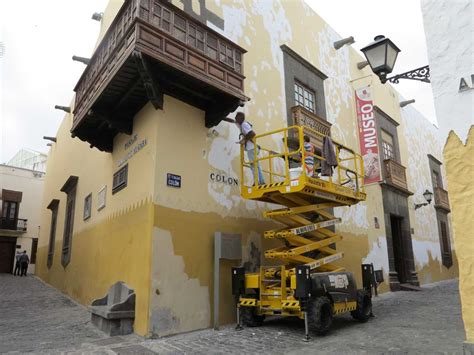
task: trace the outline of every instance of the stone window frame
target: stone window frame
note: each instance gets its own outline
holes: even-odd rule
[[[434,193],[434,190],[435,186],[433,182],[435,181],[435,176],[434,172],[437,176],[437,186],[444,189],[444,186],[442,177],[441,168],[442,162],[437,159],[432,155],[428,154],[429,165],[431,176],[432,185],[433,191]]]
[[[292,113],[292,109],[295,105],[295,99],[294,86],[296,82],[308,89],[314,92],[314,114],[324,120],[327,120],[325,97],[324,82],[328,77],[328,76],[318,69],[302,56],[296,52],[287,45],[284,44],[279,47],[282,51],[283,59],[285,100],[287,109],[287,119],[288,125],[294,125]]]
[[[453,263],[452,258],[452,251],[449,232],[448,225],[447,221],[440,220],[439,223],[440,237],[440,241],[442,257],[442,262],[445,267],[449,268],[451,267]]]
[[[72,249],[72,245],[74,225],[74,218],[76,197],[78,177],[76,176],[70,176],[64,185],[61,189],[61,192],[67,193],[64,228],[63,238],[62,253],[61,262],[64,268],[69,264],[71,257]]]
[[[92,210],[92,193],[90,193],[84,198],[83,221],[90,219],[91,218]]]
[[[49,239],[48,249],[47,262],[47,267],[49,268],[52,266],[54,257],[55,244],[57,224],[58,209],[59,203],[60,201],[57,199],[53,199],[47,207],[52,212],[51,219]]]
[[[447,212],[439,208],[435,204],[437,222],[439,239],[442,260],[442,264],[447,268],[451,267],[453,263],[452,256],[452,251],[449,230],[449,226]],[[435,187],[434,183],[435,179],[435,172],[438,178],[437,181],[437,186],[443,189],[444,188],[442,176],[441,169],[442,162],[429,153],[428,158],[429,167],[431,175],[431,181],[433,192],[435,192]]]
[[[34,265],[35,263],[36,265],[37,256],[38,242],[38,238],[32,238],[31,252],[30,259],[30,264]]]
[[[128,163],[127,163],[117,171],[113,174],[112,187],[112,194],[114,194],[127,187],[128,183]]]

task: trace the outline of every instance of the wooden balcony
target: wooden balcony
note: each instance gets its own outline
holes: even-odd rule
[[[331,136],[331,128],[332,124],[325,120],[321,118],[312,112],[301,106],[295,106],[291,108],[292,119],[294,125],[305,126],[310,128],[324,136]],[[318,135],[313,134],[309,131],[304,133],[311,137],[311,142],[317,146],[322,148],[322,137]]]
[[[13,235],[22,234],[27,232],[27,219],[9,219],[5,217],[0,217],[0,230],[2,230],[2,233],[6,233],[9,235]]]
[[[449,212],[450,208],[448,196],[448,192],[442,188],[440,187],[435,187],[434,190],[434,196],[435,208],[440,208],[445,210]]]
[[[126,0],[122,6],[91,59],[75,88],[76,93],[73,124],[71,133],[101,150],[112,152],[113,138],[118,132],[131,134],[133,129],[133,117],[149,100],[157,110],[163,108],[163,95],[170,95],[205,111],[205,127],[212,127],[247,100],[244,93],[243,58],[245,50],[165,0]]]
[[[401,189],[408,192],[408,188],[406,176],[405,167],[391,159],[383,160],[384,166],[385,179],[388,184]]]

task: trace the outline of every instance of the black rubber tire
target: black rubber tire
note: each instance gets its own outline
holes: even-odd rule
[[[330,301],[327,297],[324,296],[312,299],[308,302],[308,308],[307,312],[308,318],[308,323],[309,329],[319,335],[323,335],[327,334],[330,329],[332,325],[333,317],[333,312],[332,305]]]
[[[258,327],[262,325],[265,318],[265,316],[263,315],[257,315],[256,312],[256,308],[254,307],[248,307],[242,306],[239,308],[241,324],[247,327]]]
[[[372,306],[371,297],[370,293],[365,290],[357,290],[357,309],[351,312],[352,317],[360,322],[367,322],[372,314]]]

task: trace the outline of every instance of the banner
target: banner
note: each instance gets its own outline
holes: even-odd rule
[[[358,124],[359,138],[361,153],[364,163],[365,174],[363,183],[368,184],[381,181],[381,173],[379,153],[378,138],[376,123],[373,108],[373,103],[369,86],[355,90],[356,108]]]

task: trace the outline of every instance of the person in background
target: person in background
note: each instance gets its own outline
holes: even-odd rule
[[[21,252],[17,252],[15,258],[15,263],[14,276],[20,276],[21,267],[20,262]]]
[[[235,123],[239,128],[241,132],[241,137],[238,143],[245,146],[243,147],[247,153],[248,158],[250,162],[250,166],[253,174],[254,174],[254,166],[255,148],[257,157],[260,150],[253,144],[252,140],[256,135],[251,124],[245,120],[245,114],[241,112],[238,112],[235,117],[235,120],[229,118],[225,118],[224,121],[231,123]],[[265,184],[265,181],[261,167],[260,162],[257,161],[258,179],[258,184],[260,185]],[[254,178],[255,181],[255,175]]]
[[[314,173],[314,156],[310,155],[315,153],[315,150],[313,145],[310,141],[310,140],[309,136],[305,135],[304,136],[304,144],[303,142],[305,152],[304,158],[306,173],[307,176],[312,177]],[[308,154],[305,153],[310,153]]]
[[[26,250],[24,250],[20,257],[21,275],[19,276],[27,276],[27,271],[29,263],[29,261],[30,261],[28,256]]]

